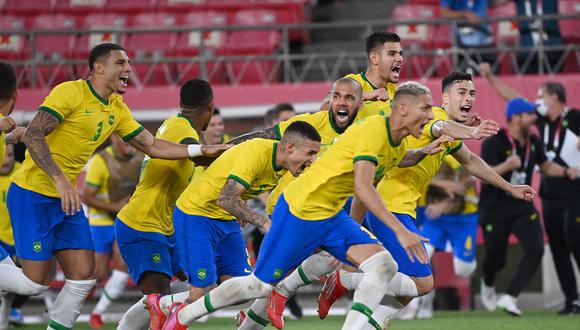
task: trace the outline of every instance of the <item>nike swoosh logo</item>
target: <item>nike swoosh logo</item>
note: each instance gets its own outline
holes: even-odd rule
[[[245,273],[249,273],[248,274],[252,272],[250,271],[252,270],[244,269]]]

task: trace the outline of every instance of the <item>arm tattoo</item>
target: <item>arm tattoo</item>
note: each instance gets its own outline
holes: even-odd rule
[[[35,163],[46,173],[52,178],[64,174],[56,163],[53,158],[48,145],[44,137],[52,132],[60,122],[56,117],[48,112],[39,110],[31,122],[28,126],[22,139],[30,153],[31,156]]]
[[[132,139],[138,146],[142,148],[146,148],[150,147],[151,143],[149,135],[151,135],[148,131],[144,130],[141,132],[136,136]]]
[[[419,149],[415,149],[407,150],[405,155],[404,157],[398,165],[398,167],[411,167],[415,165],[421,161],[426,155],[424,151],[420,148]]]
[[[230,144],[239,144],[250,139],[259,138],[277,140],[279,139],[275,126],[272,126],[258,131],[245,134],[240,136],[233,139],[228,142]]]
[[[217,204],[234,216],[239,220],[250,223],[258,227],[262,227],[268,220],[267,218],[259,214],[248,207],[245,201],[240,198],[237,188],[238,183],[232,179],[228,179],[221,191],[217,201]]]

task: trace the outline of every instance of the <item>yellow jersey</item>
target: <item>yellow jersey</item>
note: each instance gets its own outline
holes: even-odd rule
[[[390,130],[389,117],[379,116],[374,116],[363,119],[352,125],[340,136],[336,140],[334,144],[300,176],[286,187],[284,196],[289,205],[292,214],[304,220],[323,220],[334,216],[341,210],[349,196],[354,194],[354,162],[361,160],[368,160],[374,162],[377,166],[377,172],[383,172],[397,165],[405,156],[407,145],[404,139],[398,144],[394,143]]]
[[[391,113],[391,101],[394,97],[397,87],[395,83],[388,82],[386,89],[389,96],[389,100],[385,101],[371,100],[363,101],[363,105],[359,110],[357,117],[357,119],[362,119],[374,115],[378,115],[389,116]],[[367,78],[364,72],[356,74],[348,74],[346,77],[354,79],[360,83],[362,87],[362,92],[371,92],[377,89]]]
[[[471,184],[466,191],[465,198],[465,206],[461,214],[467,214],[476,213],[478,210],[478,198],[477,193],[475,188],[475,184]],[[465,171],[462,164],[450,155],[446,155],[444,159],[445,163],[456,173],[461,171]]]
[[[445,156],[459,150],[462,145],[461,141],[457,140],[447,144],[445,151],[434,155],[427,155],[415,166],[403,168],[394,168],[386,173],[377,186],[379,192],[390,211],[397,213],[408,214],[416,219],[416,213],[417,203],[419,199],[426,191],[431,180],[439,170]],[[433,107],[434,119],[429,122],[423,129],[422,134],[419,139],[409,136],[405,138],[409,149],[415,149],[423,147],[432,142],[435,138],[432,132],[432,128],[435,123],[439,121],[444,121],[450,119],[443,108]]]
[[[96,154],[89,160],[86,172],[85,181],[85,185],[92,187],[97,189],[96,196],[99,200],[106,202],[110,202],[109,195],[108,196],[109,189],[108,184],[110,176],[109,169],[102,155]],[[110,216],[108,211],[92,207],[89,207],[89,214],[88,216],[89,224],[93,226],[105,226],[114,224],[114,219]],[[114,147],[110,146],[104,149],[109,155],[114,155],[113,148]]]
[[[321,155],[334,141],[345,130],[339,128],[335,125],[331,110],[326,111],[322,111],[311,114],[309,113],[301,114],[279,123],[275,125],[275,128],[278,141],[282,138],[283,134],[290,124],[297,121],[303,121],[308,123],[314,127],[321,137],[321,147],[318,154]],[[287,185],[296,178],[291,173],[287,173],[279,181],[276,187],[271,191],[266,204],[266,211],[270,216],[279,197]]]
[[[279,180],[287,171],[276,164],[277,141],[258,138],[246,141],[229,149],[218,158],[200,175],[195,177],[183,192],[177,201],[177,207],[186,214],[202,216],[214,219],[225,220],[235,220],[232,215],[218,206],[216,202],[223,187],[228,179],[232,179],[244,186],[247,190],[240,196],[244,200],[248,200],[274,188]]]
[[[153,159],[146,156],[142,166],[139,182],[128,204],[123,207],[117,216],[122,222],[133,229],[144,232],[154,232],[169,235],[173,234],[174,230],[172,218],[176,200],[188,184],[194,173],[195,164],[190,159],[175,160]],[[180,143],[192,138],[199,141],[199,135],[190,122],[184,117],[179,114],[166,119],[156,133],[156,137],[176,143]]]
[[[56,86],[45,99],[38,111],[48,111],[59,120],[60,124],[45,138],[55,161],[70,182],[76,187],[78,176],[97,147],[102,144],[114,131],[126,141],[138,135],[144,128],[134,120],[130,110],[123,102],[121,95],[112,94],[107,101],[100,97],[94,90],[89,80],[77,80],[62,83]],[[53,180],[36,164],[27,150],[23,164],[13,177],[13,182],[22,188],[51,197],[59,197]]]
[[[2,164],[4,160],[6,151],[5,133],[4,132],[0,132],[0,164]],[[4,117],[1,113],[0,115],[0,119],[4,118]]]
[[[14,240],[10,217],[8,211],[8,209],[6,204],[8,188],[9,188],[11,181],[10,176],[22,165],[18,162],[15,162],[11,171],[4,175],[0,175],[0,191],[2,195],[2,202],[0,206],[0,241],[6,244],[11,245],[15,245]]]

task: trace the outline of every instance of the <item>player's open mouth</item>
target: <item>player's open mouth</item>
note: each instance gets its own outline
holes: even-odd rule
[[[398,65],[394,65],[391,69],[392,74],[393,73],[396,78],[399,78],[401,69],[401,66],[397,64]]]
[[[347,110],[339,110],[336,112],[337,122],[338,122],[342,124],[347,123],[349,119],[348,112]]]
[[[127,87],[128,86],[128,82],[129,78],[128,76],[123,76],[118,79],[121,81],[123,87]]]
[[[303,165],[298,169],[297,174],[300,174],[304,172],[304,171],[308,166],[305,164]]]
[[[460,113],[465,116],[469,116],[468,115],[471,110],[471,106],[469,105],[465,106],[462,106],[460,109]]]

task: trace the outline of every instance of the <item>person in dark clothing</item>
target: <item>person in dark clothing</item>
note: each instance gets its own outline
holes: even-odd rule
[[[577,199],[580,194],[580,178],[566,178],[543,175],[540,192],[542,200],[544,226],[548,237],[551,250],[561,288],[565,297],[565,305],[558,313],[563,315],[574,314],[580,314],[580,302],[572,262],[570,256],[574,257],[575,262],[580,268],[580,220],[580,204]],[[571,155],[580,151],[580,110],[569,108],[566,103],[566,90],[560,83],[548,82],[541,86],[538,92],[536,125],[547,157],[562,166],[579,167],[580,163]],[[481,73],[491,84],[497,92],[507,100],[520,97],[520,93],[491,74],[488,64],[481,64],[480,69]],[[572,148],[564,148],[565,145]]]
[[[490,185],[483,184],[480,199],[480,223],[484,231],[486,255],[483,264],[482,301],[487,309],[498,307],[515,316],[520,316],[522,313],[517,306],[517,298],[525,286],[530,281],[540,264],[543,253],[543,236],[539,217],[533,204],[523,202]],[[538,136],[531,134],[530,129],[537,118],[535,113],[536,105],[521,98],[516,98],[509,101],[506,107],[506,114],[509,126],[484,142],[482,149],[482,157],[495,171],[513,184],[524,184],[531,185],[532,174],[535,166],[539,166],[544,175],[574,178],[579,174],[577,169],[562,166],[548,159]],[[516,235],[524,251],[524,256],[512,281],[505,294],[496,302],[494,284],[494,278],[497,272],[503,268],[506,262],[508,239],[512,232]]]

